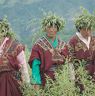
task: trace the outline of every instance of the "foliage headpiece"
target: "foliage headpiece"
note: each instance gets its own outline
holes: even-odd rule
[[[80,31],[80,29],[85,28],[86,29],[90,29],[94,30],[95,24],[95,16],[94,15],[89,13],[85,10],[80,16],[75,19],[75,25],[77,30]]]
[[[49,27],[53,26],[57,26],[58,31],[60,31],[64,28],[65,22],[63,18],[56,15],[52,13],[45,14],[48,15],[44,17],[42,21],[42,29],[44,32],[46,28]]]
[[[4,18],[0,20],[0,34],[4,34],[4,36],[8,36],[11,37],[15,34],[11,31],[13,30],[10,28],[10,24],[8,22],[7,18],[5,16]]]

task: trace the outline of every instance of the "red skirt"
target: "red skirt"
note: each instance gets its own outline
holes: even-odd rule
[[[1,72],[0,75],[0,96],[21,96],[21,93],[19,89],[19,83],[18,85],[17,79],[16,81],[11,72]]]

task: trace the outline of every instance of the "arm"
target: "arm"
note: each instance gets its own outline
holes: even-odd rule
[[[67,58],[69,54],[69,50],[67,45],[66,43],[63,49],[61,49],[61,54],[64,55],[65,59]]]
[[[37,85],[41,84],[40,69],[40,64],[41,64],[40,60],[36,59],[34,59],[32,63],[32,70],[31,83],[33,84],[37,84]]]
[[[21,74],[23,81],[29,83],[30,81],[28,70],[28,67],[26,62],[25,55],[24,51],[23,50],[17,55],[17,59],[19,62],[20,67],[21,65],[20,72],[21,70]]]
[[[40,59],[39,47],[34,45],[32,49],[32,50],[29,60],[30,67],[32,68],[31,73],[31,81],[30,81],[34,88],[34,89],[38,90],[36,89],[39,89],[39,85],[41,85],[42,81],[41,83],[40,69],[41,62]]]

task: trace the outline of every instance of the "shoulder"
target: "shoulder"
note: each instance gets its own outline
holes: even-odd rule
[[[92,36],[92,39],[95,40],[95,36]]]
[[[21,41],[15,40],[13,41],[13,45],[17,47],[18,48],[25,49],[25,45],[20,42]]]
[[[73,35],[69,41],[69,44],[76,44],[78,42],[78,38],[77,35],[74,35],[74,37]]]
[[[19,41],[15,39],[15,40],[12,41],[11,49],[12,49],[18,54],[23,50],[25,50],[25,45],[19,42]]]
[[[41,45],[43,45],[43,38],[44,37],[40,38],[33,44],[32,49],[32,50],[36,50],[36,51],[40,49],[41,49]]]
[[[22,44],[17,40],[10,38],[9,39],[7,42],[7,43],[9,47],[8,52],[14,54],[12,55],[16,56],[23,50],[25,50],[25,46]]]
[[[16,49],[18,47],[23,47],[24,48],[25,47],[23,43],[22,45],[18,40],[10,38],[9,38],[6,43],[9,44],[10,48],[12,49]]]
[[[95,36],[92,36],[91,39],[91,43],[92,41],[95,45]]]

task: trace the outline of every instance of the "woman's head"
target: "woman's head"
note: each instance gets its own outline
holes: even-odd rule
[[[90,14],[85,14],[87,13],[81,15],[77,18],[76,18],[75,22],[75,26],[77,30],[77,31],[81,33],[84,38],[85,36],[85,38],[91,35],[91,31],[93,30],[93,26],[95,25],[95,16]]]
[[[91,36],[91,29],[82,28],[81,30],[80,28],[80,31],[81,35],[85,38],[89,38],[87,37]]]
[[[81,32],[79,31],[83,29],[88,30],[92,30],[95,23],[95,16],[94,16],[90,14],[84,14],[80,15],[77,19],[76,17],[75,23],[75,26],[78,32]]]
[[[61,31],[64,27],[65,23],[63,18],[56,15],[52,13],[48,13],[47,16],[44,17],[42,21],[42,28],[45,33],[47,30],[47,29],[52,28],[54,29],[55,28],[57,29],[55,30],[56,32]]]

